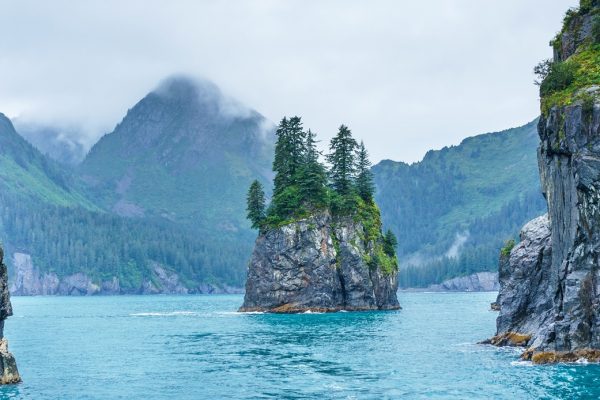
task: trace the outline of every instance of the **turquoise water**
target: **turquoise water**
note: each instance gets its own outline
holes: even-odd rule
[[[242,301],[242,296],[178,296],[68,297],[13,297],[15,315],[6,322],[6,334],[24,380],[23,384],[0,388],[1,398],[54,399],[230,399],[246,398],[269,399],[374,399],[397,398],[472,399],[538,399],[597,398],[600,394],[600,367],[593,365],[534,367],[517,361],[517,354],[514,350],[475,345],[494,332],[495,313],[488,311],[495,294],[448,294],[402,293],[400,299],[404,309],[398,312],[275,315],[234,313]]]

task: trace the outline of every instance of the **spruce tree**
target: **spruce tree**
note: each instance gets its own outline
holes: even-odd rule
[[[274,159],[272,168],[275,173],[274,182],[273,197],[275,197],[285,189],[291,182],[291,173],[289,163],[289,150],[290,146],[289,129],[289,121],[285,116],[281,121],[276,131],[277,140],[276,141]]]
[[[247,197],[247,218],[251,221],[253,229],[257,229],[261,228],[263,222],[265,217],[265,195],[264,190],[262,184],[258,180],[254,180],[251,185],[248,192]]]
[[[396,253],[396,248],[398,244],[398,242],[397,238],[393,232],[389,229],[388,229],[384,237],[384,251],[387,255],[391,257],[395,257]]]
[[[368,153],[362,140],[359,146],[356,157],[356,190],[360,197],[366,202],[372,202],[375,189],[373,181],[373,175],[370,168],[371,164]]]
[[[303,199],[303,203],[312,208],[325,206],[327,202],[327,176],[325,167],[319,162],[319,153],[316,147],[315,135],[309,130],[306,134],[304,146],[305,150],[303,164],[298,173],[298,182]]]
[[[303,129],[301,118],[297,116],[295,116],[291,118],[290,117],[288,125],[289,149],[288,160],[290,168],[290,173],[293,178],[295,178],[297,173],[304,163],[305,159],[306,148],[305,145],[306,133]]]
[[[357,143],[353,137],[348,127],[341,125],[337,134],[330,142],[330,152],[327,156],[327,160],[331,165],[329,173],[332,186],[337,193],[345,198],[353,193],[353,178],[355,171],[355,154],[357,147]]]

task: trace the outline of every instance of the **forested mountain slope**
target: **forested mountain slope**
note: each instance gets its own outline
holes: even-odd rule
[[[196,83],[183,77],[167,81],[137,104],[113,133],[106,136],[94,147],[82,165],[74,170],[50,160],[17,134],[9,120],[3,116],[0,120],[0,193],[1,214],[0,235],[4,240],[12,275],[13,291],[24,294],[206,292],[229,286],[242,286],[245,275],[245,268],[253,237],[245,217],[245,190],[253,177],[266,180],[270,177],[273,136],[270,124],[260,115],[223,96],[215,86],[206,82]]]
[[[103,137],[91,150],[80,167],[81,173],[92,188],[91,194],[108,209],[125,216],[159,216],[194,227],[200,226],[217,231],[242,231],[248,228],[244,213],[245,190],[255,176],[267,183],[271,175],[271,156],[273,148],[273,128],[267,120],[255,111],[245,108],[226,97],[210,82],[196,82],[179,77],[169,79],[135,105],[111,133]]]
[[[421,287],[453,277],[481,271],[495,271],[497,267],[497,255],[505,240],[516,235],[522,225],[532,218],[545,212],[545,205],[540,190],[536,150],[538,142],[536,120],[522,127],[468,138],[459,145],[428,152],[422,161],[411,165],[385,160],[373,167],[377,188],[376,199],[381,208],[383,220],[399,237],[400,285]]]

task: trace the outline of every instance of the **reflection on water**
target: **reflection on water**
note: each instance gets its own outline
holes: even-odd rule
[[[474,343],[493,334],[496,314],[488,311],[495,294],[439,294],[411,293],[401,295],[402,311],[387,312],[283,315],[235,313],[242,300],[242,296],[138,296],[79,298],[43,297],[14,299],[15,316],[8,321],[6,331],[25,383],[0,389],[1,398],[77,399],[218,398],[336,399],[342,398],[529,399],[597,398],[600,394],[600,365],[580,365],[537,367],[518,362],[518,352],[513,349],[499,349]]]

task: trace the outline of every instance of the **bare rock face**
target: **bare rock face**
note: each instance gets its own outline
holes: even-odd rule
[[[522,358],[539,363],[570,361],[585,358],[595,361],[600,360],[600,104],[600,87],[592,83],[575,91],[571,101],[560,103],[549,103],[539,121],[538,132],[541,140],[538,157],[542,188],[548,204],[548,216],[536,219],[525,226],[521,235],[522,242],[512,250],[509,257],[500,257],[500,278],[501,288],[498,300],[500,312],[497,322],[497,335],[492,342],[509,337],[528,338],[519,344],[528,347]],[[574,16],[567,18],[564,27],[555,42],[555,62],[560,62],[582,51],[593,52],[592,24],[600,6],[600,2],[594,1],[586,11],[572,12]]]
[[[429,291],[452,292],[480,292],[499,291],[498,273],[490,272],[480,272],[471,275],[449,279],[439,284],[430,285],[427,289]]]
[[[381,266],[366,262],[373,258],[372,249],[363,244],[364,233],[362,225],[354,222],[351,218],[334,220],[329,214],[324,212],[309,218],[261,233],[257,239],[249,267],[244,303],[239,311],[261,311],[287,313],[310,311],[329,312],[343,310],[355,311],[370,310],[392,310],[400,308],[396,294],[398,285],[397,278],[397,271],[384,271]]]
[[[12,315],[12,306],[10,300],[10,296],[8,288],[8,277],[7,268],[3,261],[4,253],[2,248],[0,246],[0,384],[9,384],[21,382],[21,380],[14,357],[8,350],[8,342],[4,336],[4,323],[5,319]]]
[[[500,256],[499,277],[501,289],[496,303],[500,306],[500,313],[497,322],[497,338],[513,337],[518,334],[527,336],[527,341],[531,340],[531,334],[540,334],[548,328],[547,321],[551,319],[553,306],[553,295],[550,283],[550,276],[552,256],[548,216],[544,215],[526,224],[520,235],[520,243],[514,247],[509,256]],[[508,343],[515,343],[512,339]],[[503,342],[496,340],[497,344]]]

